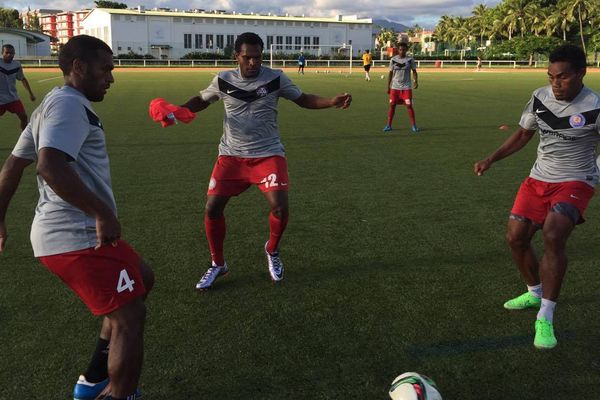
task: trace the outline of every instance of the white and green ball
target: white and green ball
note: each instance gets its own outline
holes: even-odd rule
[[[442,400],[441,394],[439,392],[434,381],[430,377],[413,372],[408,372],[400,375],[394,379],[389,391],[390,398],[393,400]]]

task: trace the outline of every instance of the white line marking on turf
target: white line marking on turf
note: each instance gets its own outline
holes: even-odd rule
[[[39,83],[47,81],[61,78],[61,76],[57,76],[57,77],[48,78],[36,81]]]

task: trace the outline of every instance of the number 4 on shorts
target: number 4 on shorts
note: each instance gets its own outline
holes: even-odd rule
[[[130,278],[126,270],[124,268],[120,273],[117,286],[117,292],[120,293],[126,290],[126,289],[132,292],[134,291],[133,284],[136,282]]]

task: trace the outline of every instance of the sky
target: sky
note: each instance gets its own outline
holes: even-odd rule
[[[147,9],[155,7],[164,7],[175,8],[184,10],[197,8],[206,10],[219,9],[227,11],[265,13],[270,12],[280,15],[284,14],[329,17],[337,15],[357,15],[365,18],[384,19],[410,26],[417,24],[424,27],[434,28],[440,15],[469,16],[476,5],[482,3],[492,7],[501,1],[499,0],[361,0],[247,0],[116,0],[125,3],[130,7],[144,5]],[[66,11],[77,10],[94,6],[93,0],[0,0],[0,7],[8,7],[20,10],[42,8],[60,9]]]

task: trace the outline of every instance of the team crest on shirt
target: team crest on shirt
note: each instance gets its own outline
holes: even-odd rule
[[[569,119],[569,124],[574,128],[578,128],[582,127],[586,124],[586,120],[583,114],[573,114]]]
[[[263,97],[267,96],[268,92],[267,88],[263,86],[257,89],[256,92],[257,97]]]

